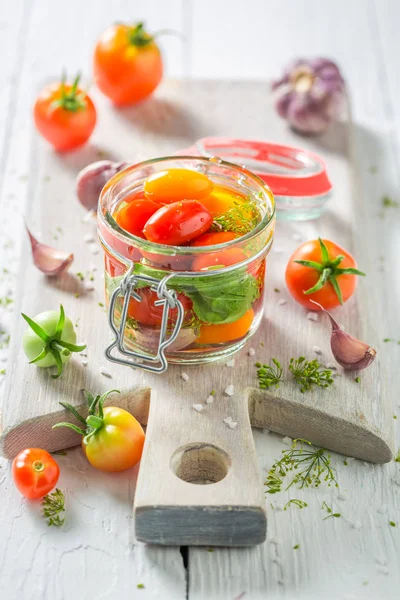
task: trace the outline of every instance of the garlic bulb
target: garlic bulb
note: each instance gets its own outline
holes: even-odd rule
[[[277,93],[276,108],[279,115],[288,121],[292,128],[304,134],[321,134],[327,129],[332,121],[339,118],[343,108],[345,96],[345,82],[336,64],[328,59],[318,58],[314,59],[299,59],[293,62],[285,71],[282,77],[272,84],[272,89]]]
[[[318,303],[312,300],[310,301],[317,305],[326,313],[330,320],[332,328],[331,341],[331,346],[332,352],[337,362],[346,370],[361,370],[369,366],[375,358],[377,353],[376,350],[367,344],[359,340],[342,330],[336,321],[324,307]]]
[[[39,242],[32,234],[26,225],[25,226],[30,239],[33,261],[35,265],[40,271],[49,276],[54,276],[58,275],[68,268],[74,259],[74,255],[71,253],[65,252]]]
[[[124,162],[117,163],[107,160],[93,162],[80,171],[77,177],[76,184],[76,193],[81,204],[88,210],[97,210],[97,206],[100,193],[105,184],[118,172],[125,168],[128,163]]]

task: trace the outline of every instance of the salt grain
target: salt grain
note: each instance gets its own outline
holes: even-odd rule
[[[214,400],[214,396],[210,394],[208,398],[206,400],[206,404],[212,404]]]
[[[315,322],[319,320],[318,314],[315,312],[308,312],[307,315],[307,319]]]
[[[88,361],[86,360],[81,360],[81,364],[86,367],[88,365]]]
[[[362,523],[360,521],[356,521],[351,523],[350,524],[353,529],[360,530],[362,527]]]
[[[93,245],[91,248],[91,252],[93,255],[97,255],[99,252],[99,248],[97,248],[97,247]]]
[[[187,373],[183,372],[181,374],[181,378],[185,381],[187,382],[189,379],[189,375]]]
[[[320,355],[321,353],[322,355],[322,350],[317,346],[313,346],[313,352]]]
[[[326,368],[330,369],[337,370],[337,365],[335,363],[331,362],[327,362],[325,366],[326,366]]]
[[[282,439],[282,443],[283,443],[288,446],[291,446],[293,442],[293,441],[290,437],[286,436]]]
[[[348,500],[348,496],[346,492],[342,491],[339,491],[337,496],[338,500],[340,500],[344,501]]]
[[[92,284],[88,283],[86,284],[85,285],[85,290],[88,291],[94,291],[95,289],[95,288]]]
[[[232,384],[230,384],[224,391],[225,394],[229,396],[233,396],[234,392],[234,385]]]
[[[377,512],[381,514],[385,514],[387,511],[387,506],[386,504],[382,504],[377,510]]]
[[[96,240],[95,239],[93,235],[89,233],[86,233],[84,237],[84,242],[90,244],[95,243]]]
[[[192,407],[195,411],[200,412],[202,412],[204,410],[204,406],[201,404],[193,404]]]
[[[248,354],[250,356],[254,356],[255,354],[255,349],[251,347],[250,349],[249,347]]]
[[[230,359],[232,360],[229,360],[226,364],[227,367],[232,368],[235,366],[235,359]]]
[[[88,213],[83,217],[82,222],[83,223],[85,223],[89,222],[94,215],[95,213],[96,212],[92,209],[93,210],[88,211]]]
[[[223,422],[226,424],[232,429],[234,429],[236,428],[238,423],[234,421],[233,420],[231,416],[229,416],[225,418],[224,417]]]
[[[387,567],[383,566],[379,566],[378,568],[377,566],[377,571],[382,574],[384,575],[388,575],[389,573],[389,569]]]
[[[278,302],[278,305],[283,306],[281,305],[285,305],[287,302],[288,301],[284,299],[280,299]]]
[[[100,367],[100,374],[106,377],[111,378],[112,378],[112,376],[110,372],[106,369],[104,367]]]

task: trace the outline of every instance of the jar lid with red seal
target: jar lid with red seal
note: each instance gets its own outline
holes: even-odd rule
[[[244,166],[262,179],[271,189],[275,197],[278,218],[289,220],[305,220],[318,218],[322,214],[331,195],[332,185],[328,177],[326,166],[324,160],[316,154],[299,148],[263,141],[221,137],[207,137],[200,139],[192,146],[176,153],[177,154],[208,157],[217,156],[224,160]]]

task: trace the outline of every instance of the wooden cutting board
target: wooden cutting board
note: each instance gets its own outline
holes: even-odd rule
[[[15,324],[7,373],[1,443],[2,454],[10,458],[26,446],[40,446],[52,451],[78,444],[79,438],[71,430],[51,430],[51,425],[66,418],[58,403],[61,399],[80,405],[82,387],[98,394],[115,387],[125,392],[111,403],[126,406],[143,424],[149,423],[135,499],[136,533],[139,540],[165,544],[198,544],[247,545],[262,542],[265,537],[265,505],[250,424],[294,437],[303,437],[333,450],[375,462],[386,462],[393,458],[392,400],[385,392],[386,379],[379,358],[379,343],[373,327],[375,289],[373,276],[379,251],[373,239],[365,239],[364,232],[375,217],[366,212],[358,192],[349,121],[339,125],[320,139],[298,138],[274,112],[267,83],[195,82],[165,82],[153,99],[133,109],[116,110],[94,91],[100,119],[92,144],[72,155],[58,156],[34,133],[32,137],[32,156],[26,219],[33,232],[46,242],[75,253],[75,260],[69,272],[57,279],[46,279],[32,266],[27,238],[22,255]],[[268,260],[266,311],[260,330],[236,356],[233,369],[222,362],[206,367],[171,367],[164,376],[149,375],[106,362],[103,350],[111,338],[105,313],[102,251],[97,243],[84,240],[96,235],[96,226],[76,201],[74,183],[77,172],[88,163],[105,157],[136,161],[151,157],[169,155],[206,135],[256,138],[304,147],[320,154],[326,160],[334,191],[326,214],[317,221],[298,223],[278,222],[275,243]],[[256,390],[255,361],[269,362],[274,356],[287,366],[291,356],[313,358],[318,347],[321,363],[331,363],[330,328],[327,319],[309,320],[307,312],[290,298],[284,285],[284,270],[289,256],[300,242],[318,236],[331,238],[357,255],[359,267],[370,276],[361,281],[356,294],[335,316],[345,329],[378,349],[378,360],[355,381],[355,374],[345,374],[339,369],[333,387],[302,394],[289,382],[270,394]],[[60,301],[77,326],[78,341],[88,343],[87,356],[75,356],[59,381],[51,379],[48,371],[29,366],[20,345],[24,323],[19,314],[21,310],[32,316],[44,310],[58,308]],[[216,391],[213,404],[204,404],[212,389]],[[235,386],[232,398],[223,391],[231,384]],[[232,429],[224,420],[229,417],[238,425]],[[203,404],[203,411],[197,412],[192,405]],[[249,347],[255,348],[255,356],[248,356]],[[182,370],[190,376],[187,382],[182,377]],[[75,275],[83,272],[84,282]]]

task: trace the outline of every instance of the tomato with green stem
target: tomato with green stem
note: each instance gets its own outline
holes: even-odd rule
[[[37,448],[27,448],[18,454],[14,459],[12,465],[12,472],[14,483],[23,496],[29,499],[37,499],[41,498],[50,492],[56,485],[59,478],[59,467],[57,463],[49,453],[45,450]]]
[[[140,460],[143,448],[145,436],[142,427],[132,414],[121,408],[109,406],[104,407],[104,402],[111,392],[119,393],[119,390],[111,390],[101,395],[94,396],[89,392],[83,389],[88,405],[88,415],[86,419],[72,406],[68,403],[60,402],[63,407],[74,415],[79,422],[80,426],[67,422],[58,423],[52,428],[68,427],[83,436],[82,446],[88,460],[95,468],[108,472],[119,472],[131,468]]]
[[[30,327],[24,331],[22,341],[23,349],[30,363],[43,368],[56,366],[58,371],[56,375],[52,375],[53,378],[58,378],[63,372],[64,364],[71,358],[71,353],[83,351],[87,345],[76,345],[77,336],[72,322],[69,318],[65,316],[64,308],[60,304],[60,311],[46,311],[37,315],[33,320],[22,312],[21,314]]]
[[[96,109],[89,95],[78,87],[80,75],[76,77],[72,85],[67,85],[63,74],[61,82],[48,86],[41,92],[34,105],[34,118],[36,127],[41,135],[60,152],[76,149],[86,143],[90,137],[96,124]]]
[[[163,65],[161,53],[155,41],[155,36],[146,32],[143,23],[132,25],[118,23],[107,28],[96,43],[93,60],[94,75],[96,83],[102,93],[106,96],[115,104],[121,106],[134,104],[143,100],[153,92],[161,81],[163,73]]]
[[[310,301],[313,300],[319,303],[326,309],[334,308],[344,303],[353,295],[356,285],[356,277],[366,275],[357,269],[357,265],[353,256],[347,251],[331,241],[319,238],[304,243],[297,249],[289,260],[286,271],[286,284],[293,297],[301,304],[311,310],[322,310]]]

